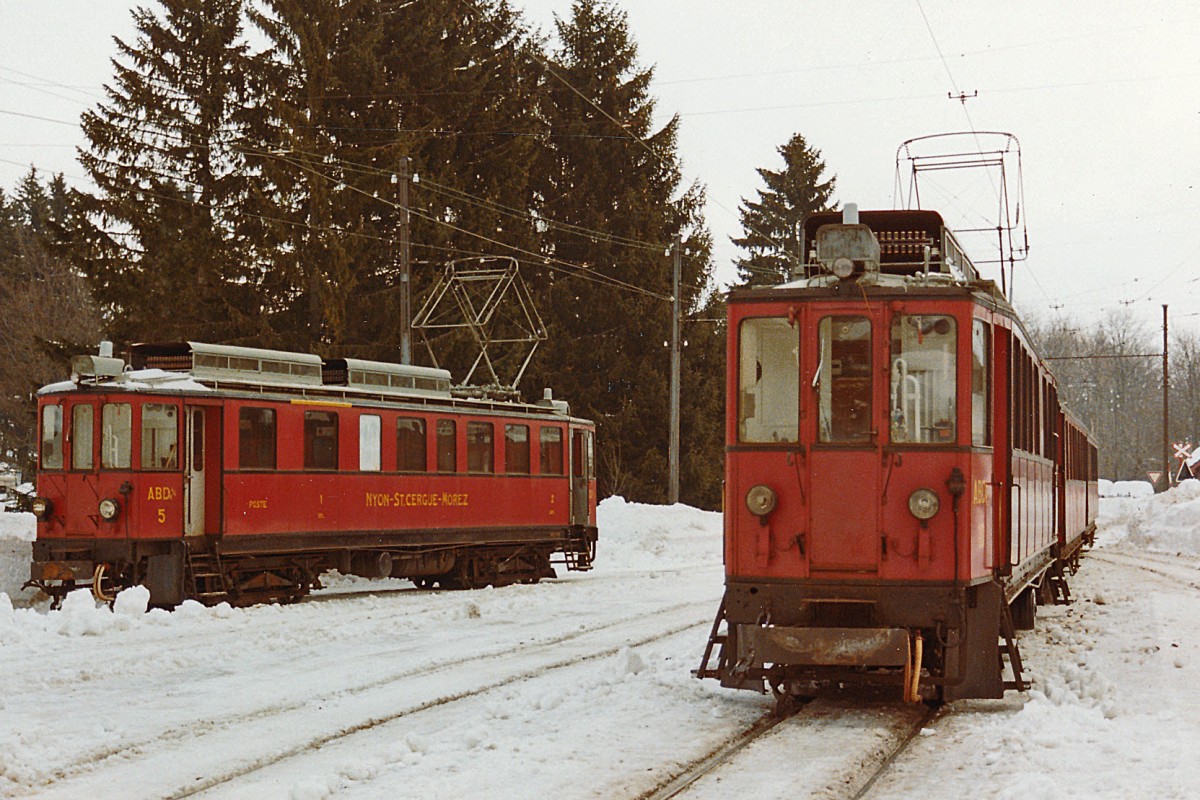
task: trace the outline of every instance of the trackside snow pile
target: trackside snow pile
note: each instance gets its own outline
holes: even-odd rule
[[[1200,555],[1200,480],[1188,480],[1166,492],[1154,496],[1146,500],[1144,506],[1130,516],[1128,521],[1126,542],[1136,548],[1159,552]]]
[[[597,511],[599,534],[597,568],[638,569],[678,568],[703,563],[720,563],[722,544],[722,515],[717,512],[703,511],[685,505],[661,506],[629,502],[620,497],[610,497],[600,502]]]
[[[28,604],[28,598],[22,598],[20,587],[29,577],[30,572],[29,565],[31,557],[31,543],[35,537],[36,527],[36,518],[31,513],[0,513],[0,593],[7,594],[16,605]],[[30,595],[34,593],[27,592],[23,594]]]

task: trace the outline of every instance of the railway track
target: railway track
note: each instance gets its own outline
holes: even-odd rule
[[[163,776],[155,785],[139,785],[147,797],[184,798],[221,788],[249,775],[390,722],[583,663],[616,655],[624,648],[636,647],[711,624],[711,602],[690,602],[558,635],[513,650],[511,646],[444,662],[433,667],[403,670],[364,683],[328,688],[297,700],[230,716],[187,721],[163,731],[107,748],[92,748],[36,786],[38,798],[73,797],[80,793],[73,780],[104,769],[112,773],[109,784],[131,786],[122,774],[144,776],[149,773]],[[321,718],[316,731],[293,730],[284,720],[297,716]],[[178,770],[177,746],[188,745],[188,753],[204,753],[190,760],[185,776]],[[261,737],[247,737],[247,725],[264,729]],[[628,633],[615,645],[611,631],[618,627]],[[247,740],[255,741],[255,752],[245,753]],[[147,769],[147,763],[161,761],[161,769]],[[461,691],[447,691],[446,687],[471,687]],[[238,754],[230,764],[230,754]]]
[[[799,707],[784,715],[773,713],[761,718],[748,728],[718,746],[703,756],[687,764],[683,768],[652,789],[638,796],[635,800],[666,800],[677,797],[717,768],[729,763],[742,751],[774,730],[789,717],[799,711]]]
[[[850,800],[862,800],[870,796],[877,782],[889,773],[897,760],[908,748],[921,731],[937,718],[941,711],[941,707],[927,706],[923,714],[916,720],[912,724],[908,731],[898,738],[885,752],[881,761],[872,773],[870,773],[857,789],[854,794],[850,796]]]
[[[702,756],[684,765],[634,800],[662,800],[689,796],[694,786],[698,796],[770,796],[786,784],[791,796],[818,796],[861,800],[872,796],[875,787],[923,729],[940,713],[938,708],[923,706],[885,707],[825,701],[803,701],[783,716],[768,714]]]

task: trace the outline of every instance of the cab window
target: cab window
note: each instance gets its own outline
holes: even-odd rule
[[[951,444],[956,440],[956,322],[954,317],[939,315],[899,315],[893,320],[891,336],[890,438],[894,443]]]
[[[822,319],[818,327],[819,361],[815,380],[818,398],[819,442],[850,444],[870,443],[872,434],[872,324],[868,318],[859,316],[833,316]]]
[[[178,465],[177,443],[178,439],[178,412],[175,405],[147,403],[142,408],[141,466],[143,470],[176,470]]]
[[[799,335],[797,329],[784,318],[752,318],[743,321],[740,328],[739,353],[738,436],[741,442],[794,442],[798,440],[799,400]]]
[[[61,405],[47,405],[42,408],[40,461],[42,469],[63,469],[63,410]]]
[[[102,418],[101,467],[111,469],[129,469],[131,464],[132,420],[131,405],[127,403],[108,403],[102,407]]]
[[[87,470],[93,468],[94,417],[94,406],[86,404],[73,406],[71,424],[71,468],[78,470]]]

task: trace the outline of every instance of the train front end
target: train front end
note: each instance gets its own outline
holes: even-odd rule
[[[818,268],[786,285],[733,291],[729,297],[725,527],[726,592],[698,676],[719,679],[724,686],[807,696],[852,686],[899,692],[908,700],[1001,696],[1004,689],[997,657],[1001,587],[993,576],[993,412],[991,331],[995,318],[968,286],[960,266],[946,257],[946,234],[936,213],[919,212],[865,212],[866,222],[818,218],[810,232]]]
[[[149,587],[152,602],[177,601],[181,593],[182,534],[189,514],[179,449],[182,416],[179,396],[142,394],[126,377],[123,361],[102,348],[101,356],[77,356],[72,363],[72,379],[39,390],[39,471],[33,509],[38,523],[29,584],[49,594],[56,605],[74,588],[90,587],[97,599],[110,601],[120,588],[140,583]]]

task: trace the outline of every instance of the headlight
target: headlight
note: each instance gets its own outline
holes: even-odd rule
[[[855,272],[855,264],[851,259],[844,257],[837,257],[832,264],[832,271],[837,278],[844,280],[848,278]]]
[[[749,490],[746,497],[746,503],[749,510],[757,516],[763,517],[770,513],[776,507],[777,497],[775,493],[770,487],[763,485],[756,485]]]
[[[44,497],[38,496],[33,499],[30,504],[30,510],[39,520],[48,517],[51,511],[52,507],[50,500]]]
[[[107,498],[100,501],[99,506],[99,513],[102,518],[107,521],[112,521],[118,515],[119,509],[119,505],[115,499]]]
[[[936,493],[930,489],[922,488],[914,491],[909,497],[908,506],[910,511],[918,520],[925,521],[936,515],[940,507],[940,502]]]

